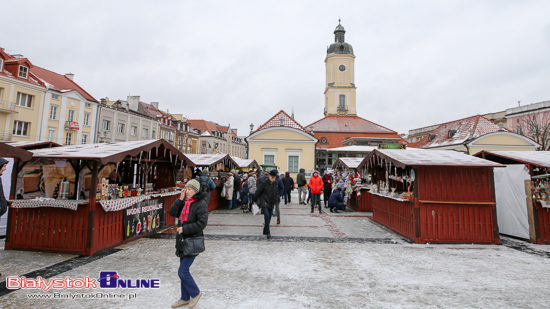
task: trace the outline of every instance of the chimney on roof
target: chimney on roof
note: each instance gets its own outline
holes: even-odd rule
[[[102,105],[106,105],[107,100],[105,98],[101,98],[100,101],[100,102]]]
[[[137,112],[140,100],[140,96],[127,96],[127,100],[130,110]]]
[[[72,73],[66,73],[65,76],[72,81],[74,81],[74,74]]]
[[[159,102],[152,102],[150,103],[154,108],[158,109],[159,107]]]

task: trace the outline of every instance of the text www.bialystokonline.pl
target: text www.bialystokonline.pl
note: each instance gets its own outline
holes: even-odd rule
[[[122,294],[116,293],[105,293],[101,292],[93,293],[65,293],[57,292],[55,293],[35,293],[27,294],[27,298],[32,299],[129,299],[137,299],[137,293]]]

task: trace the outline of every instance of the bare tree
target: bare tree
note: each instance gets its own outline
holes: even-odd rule
[[[541,145],[540,151],[548,151],[550,147],[550,112],[542,112],[540,113],[530,113],[518,118],[516,128],[516,133],[526,136],[532,139],[540,145]]]

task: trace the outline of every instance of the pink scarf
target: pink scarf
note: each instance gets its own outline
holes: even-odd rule
[[[181,213],[179,217],[179,222],[187,222],[188,218],[189,210],[191,204],[197,200],[192,198],[188,199],[186,198],[184,202],[184,206]]]

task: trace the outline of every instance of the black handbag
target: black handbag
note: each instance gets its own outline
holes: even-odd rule
[[[184,238],[182,234],[176,233],[176,246],[175,244],[176,251],[176,256],[180,257],[197,255],[205,251],[205,245],[203,236],[198,236],[194,237]]]

